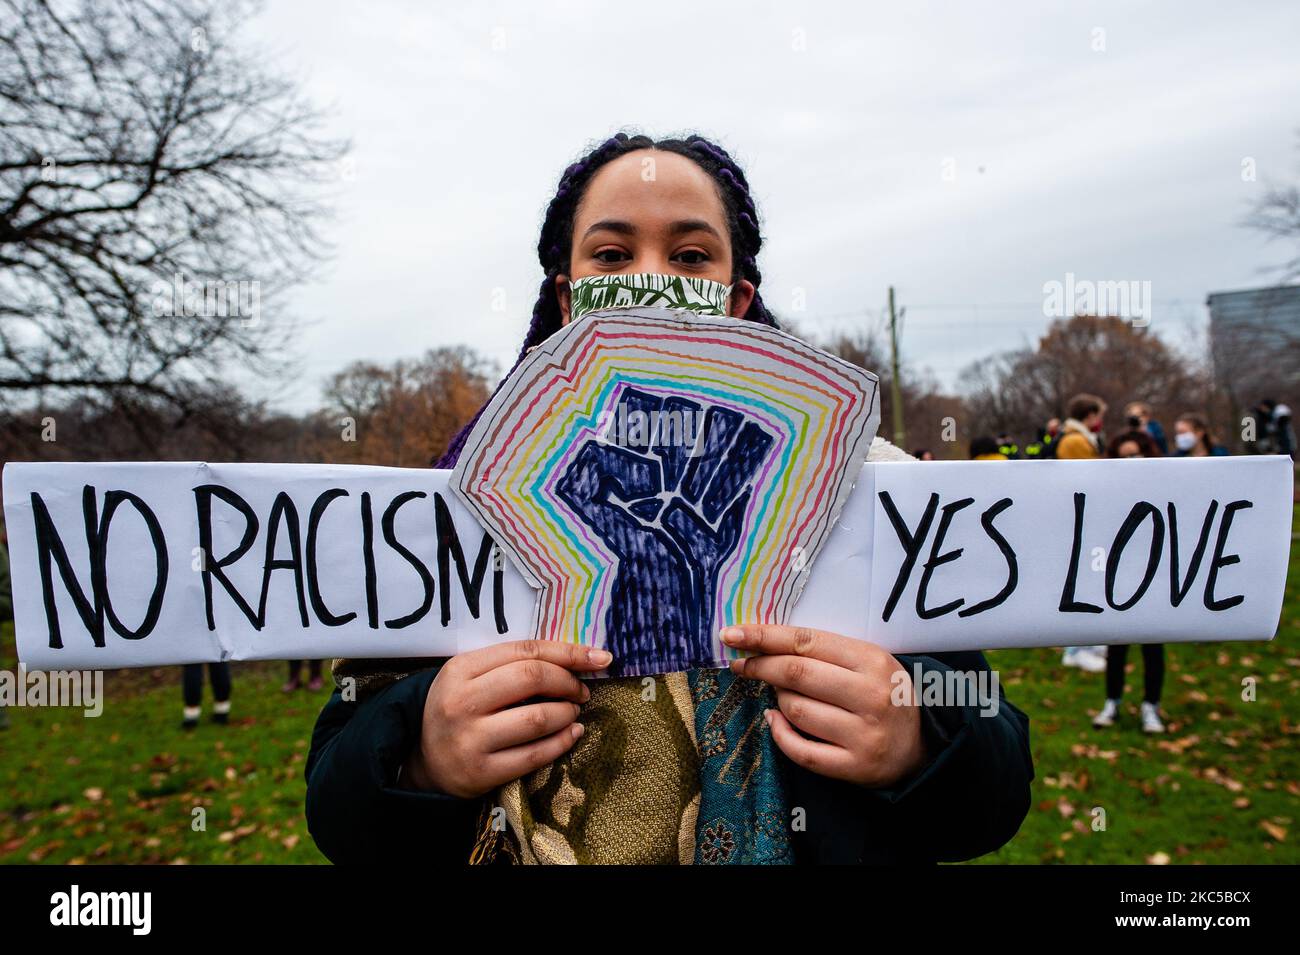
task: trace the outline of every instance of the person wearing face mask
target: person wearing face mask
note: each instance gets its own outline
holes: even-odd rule
[[[721,629],[720,641],[754,653],[726,669],[698,668],[643,678],[580,679],[615,662],[607,651],[550,639],[508,642],[442,659],[335,661],[336,690],[318,718],[306,767],[308,827],[325,856],[336,862],[773,864],[953,861],[991,852],[1013,836],[1028,811],[1033,771],[1027,717],[1001,695],[991,716],[979,704],[894,706],[895,673],[932,670],[985,678],[989,667],[981,653],[894,656],[879,646],[826,631],[750,625]],[[760,294],[758,215],[743,170],[721,147],[699,136],[658,141],[621,133],[599,144],[567,169],[547,210],[537,248],[544,276],[520,357],[570,322],[601,321],[597,308],[660,304],[776,326]],[[912,460],[906,453],[877,437],[867,460]],[[450,467],[460,458],[472,421],[435,466]],[[789,824],[795,809],[807,825]]]
[[[1165,669],[1164,645],[1160,644],[1143,644],[1141,648],[1144,672],[1144,688],[1140,714],[1143,732],[1154,734],[1162,733],[1166,730],[1160,716],[1159,707]],[[1119,717],[1125,678],[1126,663],[1129,647],[1125,645],[1112,645],[1107,648],[1106,661],[1106,698],[1102,708],[1093,719],[1093,726],[1099,729],[1113,726]],[[1160,453],[1152,435],[1144,428],[1137,427],[1119,435],[1109,444],[1107,457],[1117,459],[1159,457]]]
[[[1175,425],[1175,449],[1174,456],[1181,457],[1220,456],[1229,454],[1227,449],[1216,442],[1209,429],[1208,421],[1204,415],[1194,412],[1186,412],[1177,419]]]
[[[1143,401],[1132,401],[1125,407],[1126,422],[1130,430],[1147,432],[1161,455],[1165,455],[1169,453],[1166,435],[1160,423],[1153,418],[1151,406]]]
[[[1067,416],[1061,427],[1061,436],[1058,440],[1055,457],[1061,460],[1077,460],[1096,459],[1102,456],[1100,434],[1107,406],[1102,399],[1094,395],[1084,393],[1075,396],[1069,403]]]

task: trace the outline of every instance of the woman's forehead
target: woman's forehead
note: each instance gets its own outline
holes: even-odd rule
[[[589,182],[575,217],[575,234],[580,234],[590,222],[606,219],[634,220],[643,219],[652,226],[656,220],[666,221],[687,217],[705,219],[726,235],[724,210],[714,180],[698,165],[688,158],[666,151],[646,149],[627,153],[601,167]]]

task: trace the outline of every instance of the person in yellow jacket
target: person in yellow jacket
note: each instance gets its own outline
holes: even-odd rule
[[[1102,399],[1094,395],[1084,393],[1076,395],[1068,404],[1066,420],[1062,423],[1060,436],[1057,443],[1056,456],[1057,460],[1078,460],[1097,459],[1103,456],[1100,435],[1101,427],[1107,406]],[[1087,672],[1103,672],[1106,667],[1106,649],[1101,646],[1069,647],[1064,649],[1062,661],[1064,665],[1077,667]]]
[[[1056,458],[1062,460],[1094,459],[1102,457],[1100,432],[1107,406],[1101,398],[1088,394],[1078,394],[1069,402],[1067,418],[1062,425],[1056,451]]]

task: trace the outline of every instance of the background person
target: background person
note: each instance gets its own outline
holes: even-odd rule
[[[197,727],[202,710],[203,670],[205,664],[197,663],[183,665],[182,684],[184,702],[182,728],[190,731]],[[222,725],[228,724],[231,704],[232,683],[230,665],[226,662],[207,663],[213,695],[213,722]]]
[[[1254,413],[1258,423],[1256,445],[1260,453],[1276,453],[1294,456],[1296,441],[1292,419],[1292,411],[1288,406],[1266,397],[1255,406]]]
[[[1133,429],[1119,435],[1110,442],[1106,457],[1113,458],[1156,457],[1161,456],[1156,442],[1150,433],[1142,429]]]
[[[1097,459],[1102,456],[1100,434],[1107,406],[1101,398],[1087,393],[1081,393],[1073,397],[1068,404],[1068,414],[1061,426],[1061,435],[1056,444],[1055,457],[1060,460],[1080,460]],[[1106,649],[1100,646],[1064,647],[1062,661],[1064,665],[1077,667],[1087,672],[1102,672],[1106,665]]]
[[[1175,441],[1176,449],[1174,455],[1180,457],[1221,456],[1229,454],[1227,449],[1217,443],[1209,429],[1208,421],[1204,415],[1196,412],[1186,412],[1179,417],[1175,424]]]
[[[1168,454],[1167,438],[1161,425],[1153,418],[1150,405],[1143,401],[1132,401],[1125,408],[1126,420],[1130,430],[1146,432],[1151,438],[1160,455]]]
[[[1048,420],[1044,426],[1038,430],[1036,438],[1025,447],[1025,458],[1033,460],[1047,460],[1054,459],[1056,455],[1056,443],[1060,430],[1061,422],[1059,418],[1053,417]]]
[[[1107,405],[1102,399],[1094,395],[1084,393],[1075,396],[1069,403],[1067,416],[1061,427],[1061,434],[1056,447],[1056,458],[1064,460],[1093,459],[1102,457],[1100,434]]]
[[[282,687],[282,691],[288,693],[295,691],[302,688],[301,673],[303,661],[299,660],[290,660],[288,664],[288,680]],[[317,659],[308,661],[309,680],[307,684],[308,690],[317,691],[323,687],[322,675],[322,661]]]
[[[0,625],[13,618],[13,610],[6,531],[0,527]],[[8,716],[4,703],[0,700],[0,729],[6,728],[8,724]]]
[[[972,439],[970,446],[970,459],[984,461],[1003,461],[1008,460],[1007,456],[1001,451],[997,442],[993,437],[985,435]]]
[[[1144,689],[1140,712],[1143,731],[1147,733],[1164,733],[1165,727],[1160,717],[1159,706],[1165,670],[1164,644],[1141,644],[1144,672]],[[1092,721],[1095,728],[1111,727],[1118,718],[1125,679],[1128,645],[1112,645],[1107,648],[1106,663],[1106,698],[1102,708]],[[1120,435],[1112,441],[1108,449],[1108,458],[1138,458],[1159,456],[1158,448],[1151,434],[1146,429],[1136,429]]]

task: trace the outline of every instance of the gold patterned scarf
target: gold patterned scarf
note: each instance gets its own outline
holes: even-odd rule
[[[696,852],[696,826],[700,795],[700,767],[690,686],[685,672],[652,677],[588,681],[592,698],[582,706],[583,736],[561,759],[497,790],[486,804],[471,862],[511,861],[526,864],[584,863],[607,864],[691,864]],[[429,667],[430,660],[334,660],[334,679],[342,687],[344,679],[354,679],[358,701],[399,680]]]

